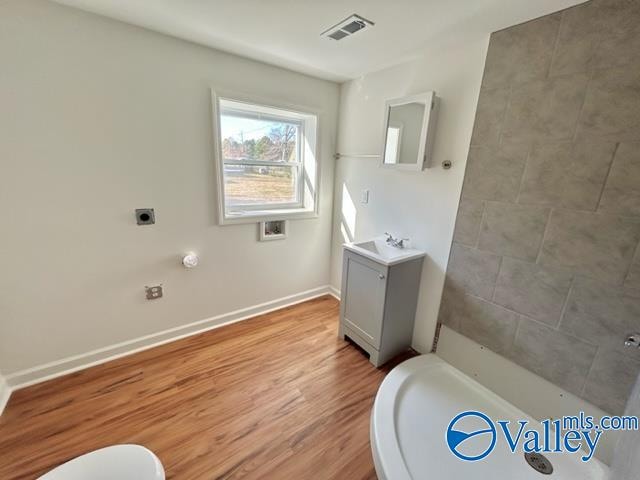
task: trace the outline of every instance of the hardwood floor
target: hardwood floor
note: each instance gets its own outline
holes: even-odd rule
[[[0,421],[0,479],[33,479],[63,462],[94,449],[118,443],[136,443],[148,447],[158,455],[165,467],[168,479],[375,479],[369,443],[369,419],[371,406],[378,386],[391,365],[381,370],[375,369],[357,348],[337,338],[338,301],[327,296],[139,353],[15,392]]]

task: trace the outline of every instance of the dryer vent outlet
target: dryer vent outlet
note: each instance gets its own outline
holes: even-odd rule
[[[135,214],[137,225],[151,225],[155,224],[155,214],[153,208],[144,208],[140,209],[136,209]]]

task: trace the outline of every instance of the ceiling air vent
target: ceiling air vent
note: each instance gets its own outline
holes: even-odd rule
[[[323,32],[321,35],[326,36],[334,40],[340,40],[357,32],[362,30],[367,27],[375,25],[374,23],[356,14],[354,14],[347,18]]]

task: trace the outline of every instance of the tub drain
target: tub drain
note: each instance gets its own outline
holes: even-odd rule
[[[550,461],[543,455],[539,453],[531,452],[524,455],[526,461],[531,467],[537,471],[542,474],[549,475],[553,472],[553,467]]]

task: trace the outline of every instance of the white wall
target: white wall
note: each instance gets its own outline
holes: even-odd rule
[[[424,56],[409,63],[370,74],[342,85],[339,122],[338,151],[342,154],[379,154],[382,148],[383,134],[384,102],[392,98],[434,90],[441,100],[432,167],[418,174],[379,168],[380,159],[341,158],[337,163],[335,181],[334,228],[331,281],[333,288],[340,288],[341,264],[341,244],[350,239],[361,240],[387,232],[410,238],[413,246],[427,251],[423,273],[414,336],[414,348],[424,352],[430,351],[435,327],[470,140],[489,38],[488,33],[458,34],[455,43],[444,43],[425,50]],[[362,189],[370,190],[369,204],[360,204]],[[446,158],[453,162],[452,170],[443,170],[440,166]]]
[[[339,93],[338,85],[205,48],[49,2],[37,0],[5,0],[0,3],[0,133],[0,229],[0,366],[6,375],[135,338],[328,284],[336,122]],[[210,86],[321,110],[321,218],[291,222],[288,240],[258,243],[256,224],[220,227],[215,224],[215,187],[210,114]],[[155,207],[158,224],[148,227],[136,227],[132,211],[140,207]],[[189,272],[179,265],[181,253],[192,250],[201,254],[201,267]],[[151,302],[144,300],[144,285],[164,283],[165,298]]]
[[[0,416],[3,412],[5,407],[9,400],[11,394],[11,390],[4,377],[0,374]]]

